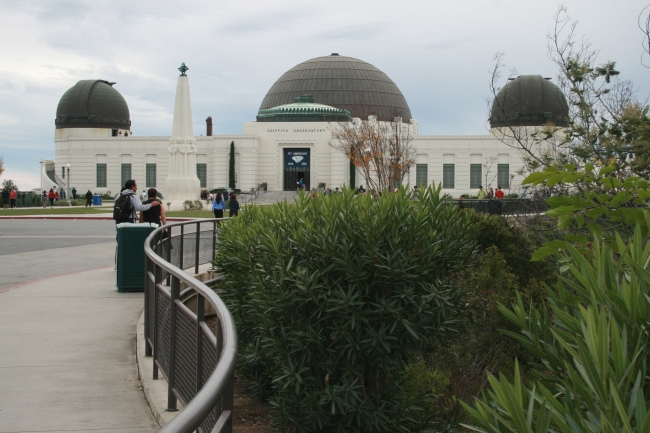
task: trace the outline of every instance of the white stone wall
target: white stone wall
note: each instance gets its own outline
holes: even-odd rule
[[[246,122],[244,126],[244,135],[221,135],[196,137],[198,163],[207,163],[207,188],[228,187],[228,175],[230,143],[235,141],[237,188],[246,190],[266,181],[270,190],[283,190],[283,148],[311,148],[310,175],[313,188],[323,181],[331,189],[347,184],[349,177],[349,163],[343,154],[330,145],[332,140],[328,122],[285,123],[265,122]],[[67,164],[71,164],[71,184],[80,192],[85,191],[117,193],[121,187],[121,162],[132,163],[132,175],[141,189],[145,188],[146,161],[155,161],[157,168],[156,188],[164,194],[164,184],[168,167],[168,136],[152,137],[112,137],[103,130],[72,130],[57,130],[55,141],[55,157],[57,172]],[[496,161],[492,168],[494,180],[483,186],[496,188],[497,163],[509,163],[510,174],[514,174],[509,192],[517,192],[522,178],[515,173],[523,165],[518,152],[502,143],[491,134],[477,136],[414,136],[412,143],[417,155],[417,163],[428,163],[428,183],[441,183],[443,176],[443,165],[447,159],[455,164],[455,188],[444,191],[455,197],[465,194],[476,195],[476,190],[470,187],[470,163],[475,159],[484,163],[491,157]],[[97,162],[107,162],[107,186],[103,188],[96,187],[96,166]],[[404,182],[415,185],[416,169],[414,165]],[[357,171],[357,185],[366,183]]]

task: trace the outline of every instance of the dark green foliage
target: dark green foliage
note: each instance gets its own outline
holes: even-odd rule
[[[567,273],[554,288],[548,288],[549,303],[552,313],[526,304],[519,298],[510,309],[501,306],[501,310],[517,330],[508,334],[520,342],[538,362],[540,380],[533,384],[522,383],[519,369],[516,363],[512,380],[503,375],[490,377],[490,391],[474,403],[474,407],[466,406],[470,414],[473,430],[479,432],[583,432],[650,432],[650,383],[647,372],[647,362],[650,357],[650,337],[647,331],[650,306],[650,244],[642,236],[642,230],[638,224],[634,235],[627,239],[617,236],[613,246],[594,239],[591,257],[586,257],[577,249],[568,245],[564,254],[570,258]]]
[[[232,141],[230,146],[229,165],[229,188],[233,190],[236,186],[235,171],[235,156],[234,141]]]
[[[535,232],[512,226],[505,218],[494,215],[487,215],[471,212],[472,228],[472,237],[476,242],[480,252],[484,252],[493,246],[498,248],[511,272],[513,272],[520,287],[526,287],[541,282],[549,284],[554,283],[556,276],[554,264],[549,262],[535,263],[531,262],[532,253],[540,246],[540,240],[535,238]]]
[[[426,384],[418,385],[414,379],[422,369],[418,362],[448,339],[458,326],[456,312],[461,295],[448,279],[465,266],[473,250],[468,213],[445,203],[439,189],[430,188],[422,192],[418,201],[410,200],[406,191],[381,195],[377,201],[370,195],[354,195],[353,191],[314,198],[302,195],[293,206],[284,203],[263,207],[254,206],[227,224],[220,237],[220,246],[215,263],[228,276],[222,295],[235,317],[240,338],[240,369],[253,380],[259,394],[271,395],[276,412],[276,427],[285,432],[368,432],[418,431],[429,427],[433,402],[448,376],[439,372],[423,373]],[[413,392],[421,398],[414,401]]]
[[[487,382],[487,373],[507,372],[511,375],[514,357],[527,360],[527,353],[517,341],[503,334],[501,330],[516,330],[515,326],[505,319],[499,310],[499,304],[509,305],[515,301],[518,290],[527,302],[539,306],[544,304],[545,290],[544,283],[550,283],[556,279],[557,271],[551,262],[530,262],[531,252],[536,247],[529,232],[510,226],[505,218],[497,216],[489,216],[468,211],[472,222],[471,235],[478,247],[470,266],[465,272],[457,276],[457,283],[464,296],[458,307],[458,315],[463,318],[457,335],[430,355],[427,360],[430,370],[445,372],[449,378],[448,384],[442,391],[443,395],[437,397],[438,412],[434,415],[438,424],[453,427],[465,420],[466,414],[459,401],[470,401],[480,395]]]

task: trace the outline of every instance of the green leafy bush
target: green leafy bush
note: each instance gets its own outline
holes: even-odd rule
[[[449,338],[458,325],[455,308],[461,296],[449,279],[465,266],[473,250],[468,213],[446,204],[440,189],[429,188],[421,193],[420,201],[410,200],[407,191],[385,194],[375,199],[369,194],[356,196],[350,189],[338,194],[313,198],[303,193],[294,205],[252,206],[238,218],[229,221],[222,230],[215,264],[228,276],[222,295],[235,317],[240,338],[240,369],[252,379],[259,395],[270,395],[276,412],[275,427],[285,432],[373,432],[406,431],[428,425],[432,399],[446,376],[434,372],[418,395],[431,397],[413,401],[408,390],[413,387],[413,372],[405,366],[413,365]]]
[[[501,312],[518,328],[517,332],[504,331],[518,341],[535,357],[540,379],[533,385],[522,384],[518,363],[515,367],[514,380],[509,380],[503,375],[489,377],[491,389],[474,407],[466,406],[472,421],[471,430],[482,432],[650,432],[650,382],[647,375],[647,364],[650,354],[650,337],[648,333],[650,305],[650,243],[642,237],[642,226],[638,225],[630,240],[617,236],[613,246],[594,238],[591,257],[587,257],[575,247],[567,244],[565,255],[570,259],[566,275],[561,278],[555,289],[548,290],[551,313],[528,306],[519,298],[511,310],[501,306]]]
[[[202,210],[203,208],[203,201],[201,200],[193,200],[195,201],[189,200],[185,200],[183,204],[184,210],[188,211],[195,210]]]

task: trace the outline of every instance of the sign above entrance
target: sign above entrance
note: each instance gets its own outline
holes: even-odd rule
[[[303,168],[308,169],[310,165],[310,149],[285,149],[285,166],[293,168]]]

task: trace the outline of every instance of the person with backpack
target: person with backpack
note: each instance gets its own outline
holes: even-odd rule
[[[138,219],[137,214],[138,211],[146,211],[155,206],[160,206],[160,201],[156,201],[146,204],[142,204],[140,198],[137,194],[137,185],[135,180],[128,180],[125,184],[123,191],[115,198],[113,218],[116,222],[116,224],[127,222],[133,223]]]

